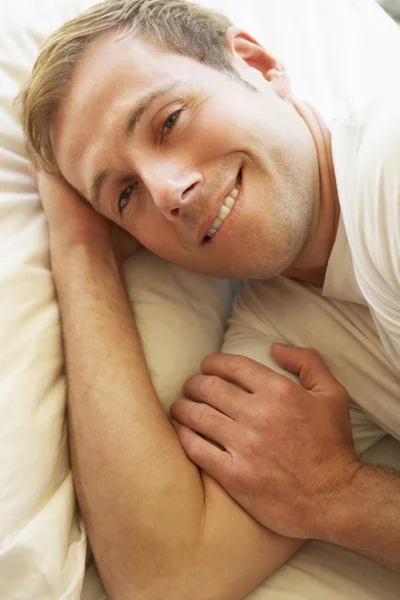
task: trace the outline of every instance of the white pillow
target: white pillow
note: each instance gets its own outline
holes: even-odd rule
[[[5,600],[66,600],[79,598],[85,570],[86,538],[76,506],[68,458],[64,364],[61,341],[60,322],[53,279],[50,269],[47,225],[34,183],[28,172],[20,124],[11,102],[28,75],[40,45],[52,30],[78,12],[78,7],[94,3],[45,0],[6,2],[1,0],[0,9],[0,326],[1,337],[0,370],[0,599]],[[232,286],[226,281],[214,280],[189,273],[142,250],[125,266],[130,290],[135,301],[139,324],[154,382],[166,407],[177,397],[182,381],[198,369],[201,357],[220,348],[227,316],[231,308]]]

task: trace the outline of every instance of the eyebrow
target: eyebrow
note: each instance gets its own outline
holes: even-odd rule
[[[141,119],[150,108],[155,101],[165,96],[176,88],[181,83],[178,79],[173,79],[168,82],[149,92],[139,99],[135,106],[130,112],[125,131],[126,135],[130,135],[134,134],[135,129]]]
[[[168,82],[147,93],[138,100],[133,108],[129,113],[126,121],[125,132],[125,136],[132,136],[138,124],[145,114],[157,100],[165,96],[181,84],[181,80],[173,79]],[[89,200],[96,211],[100,213],[100,201],[102,189],[105,181],[109,173],[109,169],[103,169],[94,176],[90,189]]]

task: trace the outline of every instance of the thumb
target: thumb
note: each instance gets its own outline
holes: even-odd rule
[[[333,385],[338,386],[339,384],[325,364],[321,356],[315,349],[290,346],[282,344],[273,343],[271,349],[274,360],[284,369],[298,376],[304,388],[307,390],[315,392],[327,392]]]

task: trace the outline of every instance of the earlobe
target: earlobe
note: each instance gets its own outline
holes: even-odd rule
[[[289,77],[285,69],[280,62],[277,67],[268,71],[265,75],[265,79],[270,82],[276,94],[283,99],[288,99],[291,95],[291,85]]]
[[[280,77],[285,71],[285,70],[282,64],[278,61],[277,62],[274,68],[269,70],[265,75],[265,78],[270,81],[274,78]]]
[[[243,29],[236,26],[232,26],[227,29],[225,33],[225,41],[227,49],[231,53],[234,63],[240,61],[243,65],[243,61],[247,66],[258,70],[267,81],[271,82],[272,86],[278,95],[285,98],[290,95],[290,83],[289,78],[283,66],[274,55],[270,54],[259,42]]]

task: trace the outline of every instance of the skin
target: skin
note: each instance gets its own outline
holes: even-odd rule
[[[100,169],[109,168],[98,211],[127,231],[151,251],[174,263],[206,275],[230,278],[267,278],[284,273],[321,285],[336,232],[339,212],[328,130],[312,108],[292,98],[289,79],[279,62],[242,29],[232,26],[226,33],[226,44],[237,72],[259,91],[254,91],[239,81],[189,58],[159,50],[136,35],[119,40],[113,30],[101,36],[85,53],[75,72],[67,101],[63,103],[53,123],[52,134],[55,155],[63,176],[80,195],[89,200],[92,178]],[[125,133],[126,115],[142,94],[172,79],[179,79],[179,87],[155,103],[130,136]],[[242,174],[241,193],[229,217],[209,243],[202,243],[208,228],[218,215],[221,205],[237,179],[240,169]],[[121,215],[117,209],[122,193],[126,205]],[[178,109],[183,109],[175,121],[164,122]]]

